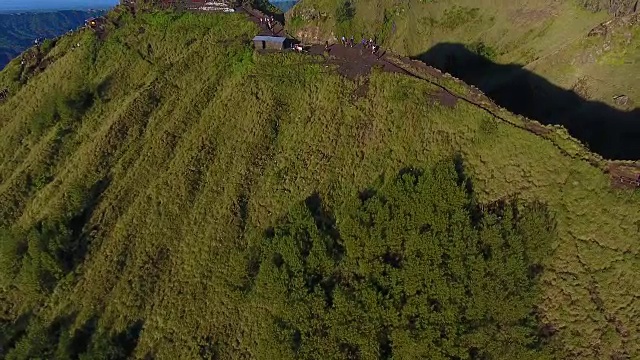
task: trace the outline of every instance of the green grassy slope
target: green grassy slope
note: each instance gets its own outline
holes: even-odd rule
[[[263,265],[256,271],[256,250],[263,246],[270,228],[276,228],[273,244],[261,252],[282,251],[290,263],[299,265],[301,253],[279,249],[300,238],[286,234],[290,226],[313,227],[299,205],[317,193],[323,208],[331,209],[343,237],[358,244],[360,232],[350,214],[367,214],[367,209],[356,210],[359,192],[372,188],[402,204],[412,186],[394,182],[400,170],[410,167],[428,170],[459,156],[475,192],[473,201],[484,204],[511,197],[543,204],[557,223],[550,257],[544,259],[535,313],[522,315],[552,335],[542,352],[526,353],[535,359],[553,351],[556,357],[599,358],[617,355],[640,357],[638,282],[640,226],[639,191],[611,189],[608,176],[585,160],[585,150],[557,132],[549,141],[494,117],[475,106],[460,101],[453,107],[443,106],[432,96],[439,90],[425,81],[403,75],[375,72],[369,78],[366,96],[355,96],[358,84],[337,75],[319,58],[295,54],[254,55],[249,40],[257,30],[240,15],[207,15],[154,13],[134,19],[125,13],[103,42],[87,31],[62,39],[46,56],[52,60],[46,69],[22,85],[19,62],[14,60],[0,74],[0,83],[12,90],[9,99],[0,105],[0,255],[0,298],[3,347],[12,348],[7,358],[54,357],[69,358],[68,348],[108,358],[155,356],[168,359],[209,358],[293,358],[288,339],[272,338],[270,330],[278,321],[304,319],[283,305],[285,301],[314,305],[316,299],[283,290],[268,279],[284,279],[285,273]],[[430,182],[442,184],[403,215],[426,204],[456,204],[444,210],[424,210],[424,214],[453,214],[461,224],[468,210],[463,191],[450,184],[453,170],[446,170]],[[536,340],[527,333],[501,333],[501,325],[531,327],[531,323],[517,321],[523,309],[515,306],[484,321],[493,337],[465,339],[495,346],[488,350],[506,357],[520,347],[499,347],[512,336]],[[320,339],[323,331],[347,345],[337,356],[347,357],[358,343],[363,359],[376,352],[375,347],[347,331],[321,330],[327,324],[336,324],[336,313],[328,312],[317,322]],[[379,264],[362,262],[348,268],[354,274],[379,271]],[[410,338],[392,338],[397,347],[420,354]],[[511,230],[498,218],[486,238]],[[413,234],[417,225],[409,221],[393,231]],[[516,271],[518,283],[504,286],[527,289],[525,275]],[[465,87],[441,79],[453,91],[466,92]],[[329,269],[343,265],[314,265],[311,260],[303,265]],[[290,288],[299,288],[300,279],[290,275]],[[382,313],[368,297],[360,300]],[[517,124],[521,119],[503,113],[506,119]],[[449,234],[448,239],[467,239],[472,237]],[[505,291],[507,304],[517,293]],[[518,265],[526,252],[512,259]],[[352,333],[368,334],[366,326]],[[384,319],[395,317],[387,308]],[[573,157],[560,149],[571,147]],[[247,279],[256,281],[252,291]]]
[[[429,1],[413,0],[401,3],[385,0],[349,2],[354,14],[352,19],[345,18],[339,19],[340,9],[345,6],[343,0],[302,0],[287,14],[290,32],[307,41],[323,41],[343,36],[376,37],[383,46],[403,55],[419,57],[436,45],[442,43],[459,43],[499,64],[519,64],[545,77],[553,83],[568,89],[580,88],[585,82],[589,83],[588,99],[599,100],[615,106],[611,95],[627,94],[631,99],[639,99],[635,76],[628,75],[640,73],[638,42],[636,32],[637,26],[618,26],[617,33],[607,38],[587,38],[588,32],[612,16],[601,6],[592,2],[531,0],[509,1]],[[494,79],[499,84],[505,79]],[[491,82],[489,77],[482,82]],[[586,8],[601,11],[593,12]]]
[[[535,59],[585,35],[591,29],[607,18],[606,13],[592,13],[569,1],[556,2],[542,1],[434,1],[411,1],[401,4],[385,0],[350,3],[354,10],[353,20],[340,23],[336,13],[345,2],[332,0],[307,2],[303,0],[290,12],[289,17],[310,17],[315,9],[316,19],[307,22],[301,19],[304,25],[319,26],[324,37],[332,33],[336,36],[376,36],[383,45],[403,54],[417,56],[439,42],[460,42],[464,43],[483,42],[492,49],[492,57],[501,62],[529,63]]]
[[[572,43],[549,56],[527,64],[527,69],[533,71],[565,88],[573,89],[586,99],[600,100],[614,107],[626,110],[637,108],[640,97],[640,89],[632,84],[639,82],[640,46],[640,14],[611,20],[606,26],[602,26],[591,36],[586,36]],[[628,100],[621,103],[615,101],[615,96],[626,95]]]

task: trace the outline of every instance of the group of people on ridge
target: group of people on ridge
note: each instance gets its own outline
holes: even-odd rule
[[[269,30],[273,30],[274,26],[278,23],[277,22],[273,16],[269,16],[265,17],[260,17],[260,23],[262,24],[266,24],[269,29]]]
[[[371,49],[372,53],[376,53],[378,51],[379,47],[374,41],[372,38],[367,39],[363,38],[360,43],[364,49]],[[356,46],[355,41],[353,35],[352,37],[348,39],[343,36],[341,38],[341,44],[344,46],[348,47],[352,47]]]

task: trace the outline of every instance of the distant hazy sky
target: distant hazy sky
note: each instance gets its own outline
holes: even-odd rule
[[[97,8],[105,8],[113,6],[117,4],[120,0],[0,0],[0,11],[5,11],[18,10],[22,11],[29,10],[33,11],[42,10],[78,9]]]

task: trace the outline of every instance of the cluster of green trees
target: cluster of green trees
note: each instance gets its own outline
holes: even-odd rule
[[[54,221],[43,221],[25,232],[6,229],[0,229],[0,272],[3,285],[17,284],[24,293],[29,294],[50,293],[59,279],[72,267],[73,249],[74,247],[71,240],[71,232],[63,221]]]
[[[542,204],[501,201],[484,208],[478,205],[469,182],[450,161],[425,172],[412,169],[405,171],[388,184],[364,191],[333,210],[316,193],[297,206],[276,226],[268,229],[250,253],[245,286],[236,287],[243,299],[272,309],[261,322],[268,323],[267,341],[292,358],[354,359],[429,358],[487,359],[492,358],[540,358],[547,355],[546,338],[541,332],[536,310],[540,295],[538,280],[556,233],[553,219]],[[74,315],[48,323],[26,312],[19,322],[2,322],[2,347],[11,349],[6,358],[25,359],[40,356],[65,359],[124,359],[133,353],[144,321],[136,322],[123,332],[115,333],[98,326],[98,318],[92,318],[79,328],[73,328]],[[32,286],[32,292],[46,295],[77,262],[78,241],[68,222],[41,222],[27,234],[13,234],[5,229],[2,233],[2,286]]]
[[[48,325],[36,315],[42,303],[53,294],[58,284],[64,280],[72,281],[75,275],[74,270],[83,262],[89,246],[90,238],[86,233],[85,224],[91,213],[100,194],[106,186],[106,182],[101,181],[88,188],[81,186],[74,187],[67,195],[67,208],[57,217],[44,219],[25,229],[4,222],[0,228],[0,287],[3,298],[0,302],[0,348],[5,349],[15,348],[16,359],[47,355],[47,350],[55,349],[58,343],[64,340],[64,330],[70,326],[70,321],[60,321]],[[14,320],[12,314],[21,314]],[[66,343],[60,346],[68,347]]]
[[[141,321],[133,323],[126,329],[120,332],[115,332],[99,327],[97,318],[91,318],[80,328],[73,330],[71,329],[75,316],[66,316],[55,320],[49,325],[35,316],[30,319],[28,329],[17,333],[21,340],[11,344],[11,350],[6,355],[6,359],[11,360],[34,359],[64,359],[93,360],[124,360],[130,358],[134,351],[143,325]],[[0,355],[4,355],[1,351]]]
[[[479,41],[466,45],[467,49],[478,55],[490,60],[495,60],[498,55],[497,51],[489,45],[480,41]]]
[[[387,186],[361,194],[360,198],[340,211],[342,215],[334,220],[330,210],[324,208],[319,197],[315,196],[293,210],[282,223],[266,235],[259,252],[259,261],[251,266],[253,278],[252,294],[273,309],[273,337],[277,343],[286,344],[292,356],[303,358],[391,359],[427,358],[472,359],[543,357],[545,340],[540,334],[535,305],[539,299],[538,279],[555,233],[553,221],[542,205],[512,201],[496,203],[484,212],[477,207],[472,194],[460,184],[454,165],[444,164],[426,173],[407,172]]]

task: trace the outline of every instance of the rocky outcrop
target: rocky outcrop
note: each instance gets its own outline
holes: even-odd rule
[[[606,37],[617,30],[615,29],[628,29],[632,27],[640,25],[640,12],[639,12],[626,16],[620,16],[609,20],[605,22],[600,24],[596,27],[591,30],[588,34],[589,37],[597,37],[595,36]],[[627,38],[627,42],[630,43],[632,36],[630,32],[626,31],[625,37]]]
[[[327,20],[328,16],[327,12],[322,12],[316,9],[312,6],[309,7],[297,8],[291,10],[291,12],[286,16],[290,18],[296,17],[305,22],[318,21],[323,21]]]
[[[631,14],[635,12],[640,11],[640,0],[581,0],[583,6],[587,9],[595,12],[600,11],[606,11],[612,15],[617,17]]]
[[[333,32],[328,34],[322,31],[320,27],[310,25],[297,30],[295,33],[295,37],[304,43],[309,44],[322,44],[326,41],[333,43],[337,42],[337,38]]]
[[[328,19],[328,13],[319,10],[312,6],[307,6],[301,7],[298,5],[285,14],[287,23],[295,23],[299,21],[300,25],[293,27],[292,30],[296,38],[305,43],[312,44],[324,44],[325,41],[333,42],[337,41],[334,33],[326,26],[326,22]]]

